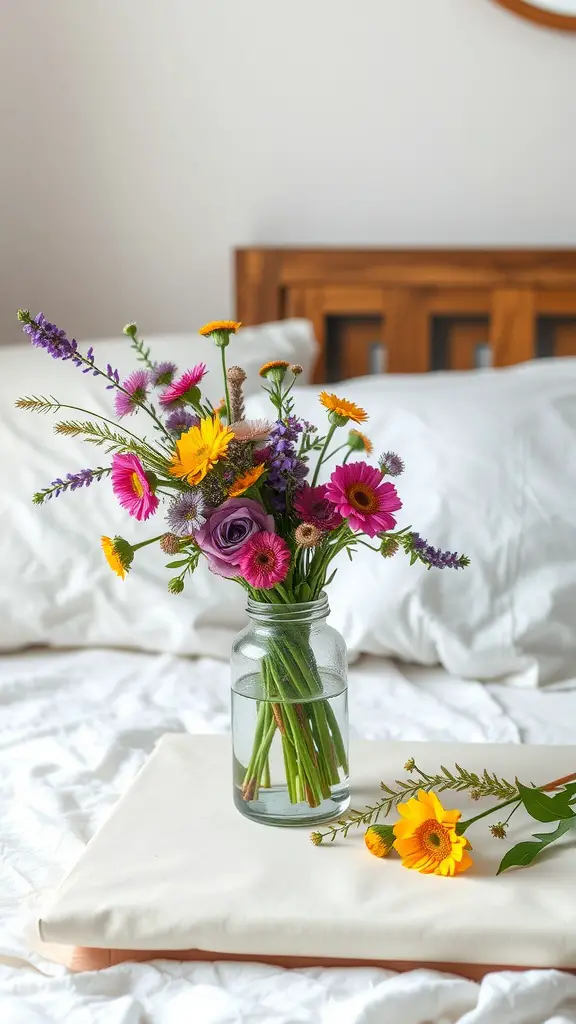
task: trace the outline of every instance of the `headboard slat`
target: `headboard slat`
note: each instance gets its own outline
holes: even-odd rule
[[[302,316],[311,319],[321,348],[315,378],[319,383],[355,372],[372,372],[372,349],[385,346],[388,372],[413,373],[439,368],[471,368],[477,364],[477,346],[489,345],[492,365],[507,365],[542,355],[572,353],[576,336],[576,250],[366,250],[254,248],[236,251],[236,315],[245,325],[288,316]]]

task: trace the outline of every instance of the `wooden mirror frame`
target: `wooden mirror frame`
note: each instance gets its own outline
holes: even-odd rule
[[[525,0],[493,0],[506,9],[515,13],[527,19],[550,28],[566,31],[576,32],[576,16],[553,13],[535,6]]]

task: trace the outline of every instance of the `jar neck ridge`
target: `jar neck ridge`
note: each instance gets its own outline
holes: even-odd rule
[[[317,600],[308,602],[290,603],[279,603],[271,604],[248,598],[246,610],[249,618],[253,621],[269,625],[278,623],[307,624],[326,619],[330,612],[328,601],[326,594],[322,593]]]

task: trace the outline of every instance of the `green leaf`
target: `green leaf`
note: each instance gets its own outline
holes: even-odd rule
[[[166,564],[166,568],[178,568],[188,563],[189,559],[185,557],[184,559],[173,561]]]
[[[497,875],[511,867],[518,866],[522,867],[530,864],[538,855],[544,847],[540,842],[527,842],[519,843],[509,850],[503,858],[498,868]]]
[[[556,830],[552,832],[546,833],[534,834],[534,838],[540,840],[543,846],[546,846],[560,838],[563,835],[572,828],[576,827],[576,822],[567,819],[560,822]]]
[[[539,842],[521,842],[509,850],[501,861],[497,874],[501,873],[507,869],[514,866],[523,867],[529,865],[549,845],[557,840],[569,830],[576,826],[576,822],[564,819],[553,832],[537,834],[533,836]]]
[[[415,563],[418,559],[418,555],[416,551],[412,551],[410,557],[410,564],[411,566],[415,564]]]
[[[518,789],[521,800],[528,813],[537,820],[543,822],[551,822],[574,817],[574,812],[569,804],[569,797],[561,792],[552,798],[538,790],[526,787],[519,783]]]
[[[563,788],[562,792],[567,795],[571,798],[576,794],[576,782],[573,782]]]

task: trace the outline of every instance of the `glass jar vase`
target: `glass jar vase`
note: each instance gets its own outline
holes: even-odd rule
[[[329,610],[327,597],[322,594],[319,599],[308,603],[272,604],[248,599],[247,611],[250,621],[234,641],[231,658],[234,802],[242,814],[260,822],[279,826],[309,825],[340,816],[349,807],[347,668],[345,643],[339,633],[326,623]]]

